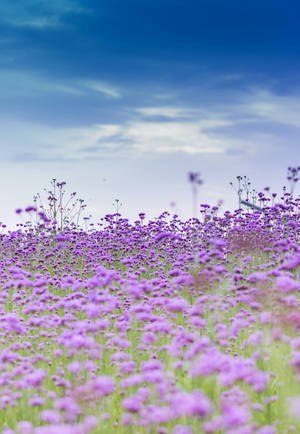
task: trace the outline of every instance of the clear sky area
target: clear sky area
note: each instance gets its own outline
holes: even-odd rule
[[[25,0],[21,1],[1,0],[0,7],[0,100],[1,197],[0,220],[10,225],[20,221],[14,210],[33,204],[33,195],[50,187],[51,178],[67,182],[67,190],[74,191],[86,201],[88,213],[96,220],[108,213],[114,213],[113,201],[118,198],[123,204],[120,212],[131,220],[136,220],[140,211],[150,218],[156,217],[164,210],[178,214],[183,220],[192,216],[192,195],[187,173],[199,171],[204,182],[199,188],[198,202],[216,205],[220,198],[224,200],[223,210],[237,208],[237,198],[229,183],[239,175],[247,175],[258,192],[268,186],[278,193],[286,182],[287,166],[300,166],[300,5],[299,1],[257,0],[246,1],[226,0]]]

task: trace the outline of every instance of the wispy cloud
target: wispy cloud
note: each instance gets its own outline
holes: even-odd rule
[[[292,126],[300,127],[300,93],[298,90],[298,96],[294,95],[277,95],[271,92],[270,90],[257,87],[252,87],[247,93],[246,95],[242,96],[243,101],[235,107],[242,113],[254,116],[254,121],[269,121]]]
[[[112,86],[107,83],[100,81],[94,81],[88,80],[82,82],[82,85],[88,88],[97,92],[99,92],[107,96],[114,98],[119,98],[122,96],[121,95],[120,91],[116,88]]]
[[[234,100],[226,104],[218,104],[215,109],[203,107],[182,107],[178,105],[158,106],[153,105],[130,108],[125,104],[128,119],[120,121],[97,123],[84,127],[80,126],[72,128],[64,127],[59,128],[25,123],[15,123],[8,134],[12,145],[7,152],[13,160],[24,161],[36,160],[43,161],[79,161],[92,159],[119,158],[120,156],[137,157],[150,153],[157,154],[183,153],[189,155],[221,155],[234,158],[244,155],[258,155],[262,150],[267,152],[275,148],[283,149],[288,138],[296,139],[291,135],[279,136],[274,126],[286,123],[286,128],[300,128],[300,97],[276,95],[270,91],[257,89],[238,94]],[[159,122],[152,119],[156,116],[162,116]],[[1,140],[5,142],[5,133]],[[74,84],[70,83],[71,90]]]
[[[162,116],[175,119],[175,118],[182,117],[189,117],[191,114],[191,109],[187,109],[183,108],[168,106],[161,106],[157,107],[149,107],[137,108],[136,111],[141,114],[147,116]]]
[[[91,81],[66,80],[57,78],[55,79],[49,77],[39,71],[26,71],[11,69],[6,69],[0,70],[0,83],[1,95],[29,96],[34,97],[36,92],[41,93],[59,93],[82,96],[87,96],[90,90],[101,93],[112,98],[121,98],[121,91],[108,83],[105,83],[101,81]]]
[[[24,96],[35,97],[37,93],[41,96],[41,93],[61,93],[73,95],[83,95],[85,92],[74,84],[69,84],[66,82],[51,79],[34,71],[19,71],[12,69],[4,69],[0,71],[0,87],[2,96],[6,95],[19,97]]]
[[[6,24],[17,27],[25,27],[40,29],[55,27],[62,25],[62,17],[70,13],[90,13],[90,9],[80,6],[76,0],[54,0],[50,1],[40,0],[25,0],[21,2],[13,2],[9,0],[2,0],[0,8],[0,20]]]
[[[141,152],[182,152],[190,154],[213,153],[222,153],[226,148],[221,139],[211,137],[209,134],[202,131],[203,125],[200,121],[188,122],[166,122],[162,123],[154,122],[134,122],[129,124],[124,134],[132,140],[133,148]],[[224,126],[224,121],[220,123]]]
[[[55,27],[59,26],[61,24],[60,20],[60,16],[53,16],[45,17],[27,18],[24,16],[23,18],[19,17],[14,17],[4,20],[6,23],[16,27],[29,27],[38,29],[42,29],[46,28]]]
[[[245,78],[245,75],[241,74],[225,74],[217,76],[216,75],[215,81],[234,81],[239,80]]]

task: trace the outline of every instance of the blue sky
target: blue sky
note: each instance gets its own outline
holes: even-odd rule
[[[8,223],[17,221],[13,209],[31,204],[33,195],[49,185],[51,178],[67,181],[70,191],[77,191],[85,200],[95,219],[113,211],[112,202],[117,198],[123,202],[122,214],[134,220],[141,210],[152,218],[165,210],[178,212],[183,219],[192,214],[191,192],[187,180],[187,171],[200,171],[204,182],[199,191],[199,203],[207,202],[213,205],[224,198],[224,209],[236,208],[236,199],[228,184],[238,175],[247,175],[258,190],[270,185],[273,191],[278,191],[285,182],[287,165],[300,165],[300,32],[298,22],[300,7],[298,2],[290,1],[287,8],[282,1],[164,0],[104,0],[100,1],[82,0],[25,0],[17,2],[2,0],[0,7],[0,127],[1,171],[2,179],[0,220]],[[169,207],[175,201],[176,207]]]

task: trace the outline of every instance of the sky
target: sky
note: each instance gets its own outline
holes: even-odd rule
[[[14,209],[33,205],[33,196],[48,189],[53,178],[67,182],[66,194],[75,191],[87,204],[86,211],[97,221],[106,214],[116,212],[113,203],[116,198],[122,203],[121,214],[134,222],[140,212],[145,212],[148,218],[156,218],[164,211],[178,214],[184,220],[193,214],[191,186],[188,181],[187,172],[200,172],[203,183],[199,188],[197,202],[215,205],[223,199],[223,211],[237,209],[237,196],[229,184],[239,175],[248,177],[257,192],[270,185],[272,191],[281,192],[286,182],[287,166],[300,166],[300,30],[298,21],[300,6],[298,1],[290,0],[287,5],[280,0],[253,0],[246,2],[234,0],[53,0],[2,0],[0,4],[0,171],[2,187],[0,191],[0,220],[9,226],[21,222]]]

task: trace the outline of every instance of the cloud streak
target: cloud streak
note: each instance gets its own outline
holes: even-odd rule
[[[106,83],[99,81],[91,81],[87,80],[89,81],[83,81],[82,83],[85,87],[94,91],[99,92],[107,96],[114,98],[120,98],[121,94],[119,90]]]
[[[118,158],[122,157],[139,158],[146,154],[168,154],[181,153],[189,155],[224,155],[235,158],[243,154],[253,155],[263,149],[267,151],[275,147],[284,147],[283,140],[288,138],[289,128],[294,130],[289,133],[294,144],[297,129],[300,128],[300,95],[279,95],[264,87],[253,86],[234,92],[231,100],[224,104],[224,95],[219,96],[221,103],[210,105],[204,101],[199,105],[185,103],[181,105],[176,102],[176,94],[165,104],[159,105],[155,96],[145,94],[143,99],[151,104],[132,105],[130,90],[123,93],[121,88],[102,80],[57,80],[53,82],[45,76],[32,72],[1,71],[0,76],[3,88],[3,95],[19,97],[22,95],[34,99],[35,95],[49,95],[50,99],[54,93],[63,94],[65,99],[75,97],[81,105],[89,103],[92,91],[94,98],[99,94],[99,101],[103,105],[101,94],[112,100],[118,100],[119,111],[123,113],[123,120],[113,119],[109,122],[91,122],[85,127],[79,124],[75,127],[61,126],[50,126],[13,120],[12,133],[7,131],[12,146],[7,152],[13,161],[80,161],[93,159]],[[277,134],[280,125],[286,125],[285,138]],[[13,90],[13,82],[18,83]],[[232,79],[238,78],[233,75]]]
[[[244,102],[237,107],[240,111],[253,116],[258,120],[265,121],[269,121],[297,127],[300,127],[300,93],[298,90],[298,96],[284,95],[279,95],[273,94],[270,90],[261,88],[253,87],[246,97]]]
[[[54,0],[50,1],[40,0],[25,0],[21,2],[12,2],[8,0],[2,0],[0,9],[1,13],[0,21],[11,26],[37,29],[41,30],[61,26],[63,17],[71,13],[73,14],[90,13],[91,11],[87,8],[80,6],[76,0]]]
[[[4,69],[0,71],[0,87],[2,96],[18,97],[18,98],[26,96],[32,99],[36,98],[36,95],[47,94],[53,95],[53,93],[58,94],[76,95],[80,96],[87,92],[74,83],[71,84],[65,80],[54,80],[42,74],[35,71],[17,71],[13,69]]]
[[[101,81],[77,80],[52,79],[46,75],[36,71],[22,71],[11,69],[0,70],[0,83],[1,93],[10,95],[15,94],[18,96],[27,95],[33,97],[35,92],[50,93],[58,93],[82,96],[87,96],[91,91],[105,95],[114,98],[121,98],[121,91],[109,83]]]

